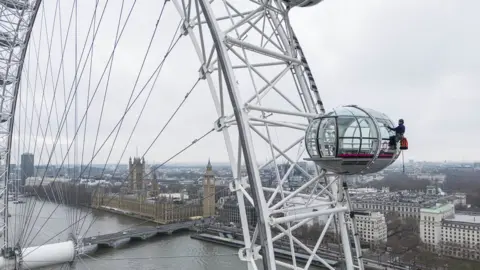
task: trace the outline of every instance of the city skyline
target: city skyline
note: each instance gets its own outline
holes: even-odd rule
[[[405,160],[405,164],[408,165],[409,162],[412,161],[416,163],[422,163],[451,164],[468,164],[473,165],[480,164],[480,160],[466,161],[444,160]],[[204,167],[208,164],[208,159],[204,161],[197,161],[175,162],[169,162],[162,166],[163,167],[180,166],[184,167],[188,166],[197,167]],[[120,166],[128,166],[128,161],[125,163],[118,163],[98,164],[100,163],[90,165],[94,167],[109,166],[116,166],[117,164]],[[226,167],[224,166],[230,167],[230,161],[211,161],[212,166],[219,166]],[[151,166],[160,165],[163,163],[159,162],[150,161],[146,159],[145,160],[146,165]],[[398,159],[395,163],[391,164],[394,166],[402,165],[401,159]],[[40,166],[47,166],[47,164],[36,164],[35,167]],[[88,166],[85,164],[76,164],[76,166]],[[308,164],[314,165],[309,160]],[[70,162],[69,166],[74,166]],[[51,164],[51,166],[56,166],[56,164]],[[263,163],[259,162],[257,163],[261,165]],[[63,167],[67,167],[66,163]]]

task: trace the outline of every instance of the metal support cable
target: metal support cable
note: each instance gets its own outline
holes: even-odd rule
[[[164,125],[153,141],[142,156],[143,157],[149,152],[154,143],[155,143],[166,128],[176,115],[177,113],[184,104],[190,95],[196,87],[201,79],[197,79],[197,80],[191,88],[186,94],[183,99],[174,111],[168,120]],[[182,149],[182,150],[172,157],[152,170],[147,174],[143,175],[145,177],[149,175],[157,170],[164,165],[187,149],[187,148]],[[200,140],[214,130],[213,128],[211,131],[198,139],[194,140],[192,143],[192,145]],[[98,218],[95,218],[88,227],[88,228],[84,234],[86,234],[96,220]],[[131,171],[127,176],[124,180],[124,181],[128,179],[131,175]],[[107,204],[112,200],[115,198],[113,196],[107,203]],[[99,189],[97,187],[95,191]],[[138,124],[138,120],[137,118],[137,122]],[[128,141],[127,144],[128,146]]]
[[[62,130],[66,120],[68,112],[70,107],[65,109],[63,114],[60,129],[57,133],[52,150],[52,154],[55,150],[55,146],[57,145],[60,135],[61,130]],[[99,22],[98,28],[96,30],[94,35],[94,39],[97,33],[103,18],[109,0],[106,0]],[[50,155],[45,171],[40,184],[41,186],[51,161],[52,155]],[[54,94],[52,100],[52,104],[55,99],[57,89],[60,76],[57,76],[57,80],[56,84],[54,88]],[[67,37],[69,32],[71,23],[73,16],[74,6],[73,4],[72,11],[70,16],[69,29],[68,27]],[[48,120],[49,122],[52,112],[53,106],[50,106],[50,110]],[[82,51],[81,60],[87,44],[87,41],[85,41],[84,48]],[[94,40],[92,41],[89,52],[90,53],[93,47]],[[93,21],[93,17],[88,31],[90,33]],[[62,54],[62,64],[63,60],[66,45]],[[30,215],[33,217],[33,211],[34,207],[32,207]],[[59,75],[62,70],[63,70],[61,65],[58,74]],[[44,201],[40,209],[39,214],[45,203]],[[33,229],[33,225],[28,234],[29,236]],[[72,92],[73,86],[70,92]],[[86,64],[83,66],[84,69]],[[25,240],[29,237],[26,237],[25,239]],[[82,72],[83,75],[83,68]],[[88,54],[87,57],[88,59]],[[31,222],[31,217],[30,220]]]
[[[201,136],[194,140],[179,151],[177,152],[160,165],[155,170],[163,166],[170,161],[190,148],[195,144],[203,139],[214,131],[215,129],[212,128]],[[89,211],[73,224],[72,224],[59,232],[32,250],[28,253],[23,255],[23,256],[27,256],[29,254],[33,252],[53,239],[67,230],[71,228],[74,224],[79,222],[84,219],[89,215],[90,215],[93,210]],[[38,235],[38,231],[36,235]],[[35,239],[35,237],[31,240]],[[29,246],[31,243],[30,241]]]
[[[180,35],[172,45],[170,49],[165,55],[161,62],[157,67],[145,84],[141,91],[138,94],[130,105],[112,130],[104,141],[103,143],[95,154],[91,159],[88,165],[92,165],[91,164],[96,156],[101,150],[108,140],[112,135],[119,125],[120,123],[125,117],[128,112],[133,106],[136,102],[145,89],[148,84],[156,74],[157,72],[157,77],[159,73],[158,73],[161,69],[171,51],[176,45],[182,36]],[[83,171],[80,173],[80,177],[84,173],[87,167],[85,167]],[[52,182],[53,183],[57,179],[58,173],[57,174]],[[78,133],[79,129],[77,129],[76,134]],[[43,181],[45,179],[42,179],[42,183]],[[89,105],[90,106],[91,102]]]
[[[109,64],[109,68],[106,82],[105,91],[102,104],[102,110],[101,110],[99,123],[97,131],[97,140],[100,127],[100,123],[103,116],[105,102],[109,87],[111,77],[111,73],[115,57],[115,49],[112,56],[112,60]],[[115,38],[114,47],[116,46],[119,40],[120,26],[123,13],[124,5],[124,0],[122,0],[121,6],[121,10],[119,16],[117,24]],[[88,108],[85,114],[85,124],[84,133],[85,135],[88,119]],[[74,209],[74,221],[78,216],[79,208],[76,212]],[[84,135],[83,140],[83,149],[85,146],[85,141],[86,137]],[[83,151],[82,154],[82,159],[80,169],[83,165]],[[76,123],[74,128],[80,128]],[[77,194],[76,199],[78,200],[78,186],[77,189]],[[77,230],[76,226],[74,226],[73,231]],[[74,161],[74,168],[77,164]],[[78,179],[82,178],[79,174]],[[90,57],[91,61],[92,61],[93,57]],[[100,79],[99,84],[102,83]],[[90,87],[89,89],[89,95],[90,93]],[[76,169],[73,170],[76,173]],[[94,94],[92,98],[93,101]],[[87,103],[89,101],[87,98]],[[74,176],[75,179],[76,174]],[[77,136],[74,137],[77,138]],[[93,54],[93,49],[92,52]],[[91,74],[91,69],[90,72]],[[76,118],[77,120],[77,115]],[[75,148],[74,151],[75,153]]]
[[[66,48],[66,43],[64,47],[61,39],[62,46],[62,50],[61,61],[60,59],[61,64],[59,68],[53,92],[52,103],[50,106],[50,109],[47,122],[51,121],[50,120],[53,109],[53,103],[56,99],[55,98],[57,91],[60,77],[60,73],[65,70],[63,70],[63,62],[65,54]],[[70,17],[65,38],[65,44],[67,41],[69,36],[72,19],[75,5],[73,5],[70,13]],[[36,203],[35,201],[30,211],[29,217],[26,226],[28,227],[33,217],[33,211]],[[110,0],[106,0],[100,19],[98,27],[100,26],[107,6],[109,1]],[[88,32],[88,36],[91,30],[92,23],[91,22]],[[94,41],[97,32],[98,28],[96,29],[94,36]],[[96,12],[98,5],[96,5],[94,12]],[[84,47],[87,45],[85,41]],[[59,22],[61,25],[61,18]],[[66,113],[64,110],[64,115]],[[63,118],[65,116],[62,116],[62,120]],[[41,150],[41,155],[43,152]],[[61,13],[58,15],[61,16]],[[45,177],[45,174],[42,176]],[[33,225],[32,228],[30,231],[33,229]],[[54,149],[51,150],[54,151]],[[40,159],[41,161],[41,156]]]
[[[138,83],[147,59],[154,39],[156,35],[159,24],[160,21],[163,16],[167,1],[165,0],[163,4],[152,35],[146,52],[140,68],[140,70],[135,81],[133,88],[128,101],[127,104],[126,108],[128,108],[134,94],[136,87]],[[114,146],[118,138],[118,136],[122,127],[124,118],[123,118],[120,123],[113,141]],[[101,175],[103,175],[105,170],[106,170],[107,164],[113,151],[113,146],[110,150],[104,165]],[[174,39],[175,41],[176,32],[173,36],[172,41],[170,44],[169,49],[167,49],[167,53],[169,51],[172,46]],[[141,115],[142,114],[145,107],[146,103],[145,103],[142,109]],[[160,74],[160,70],[157,74],[157,79],[158,77],[159,72]]]

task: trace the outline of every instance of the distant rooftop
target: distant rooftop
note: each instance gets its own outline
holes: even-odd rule
[[[455,216],[450,218],[446,218],[445,221],[460,222],[465,223],[469,223],[480,224],[480,216],[471,215],[461,214],[456,214]]]
[[[424,213],[440,214],[440,213],[448,211],[454,208],[455,207],[451,204],[438,204],[434,206],[429,208],[422,208],[420,211]]]
[[[380,203],[383,204],[394,203],[394,204],[398,203],[414,205],[421,207],[429,208],[431,204],[432,205],[440,201],[448,201],[453,199],[457,197],[456,193],[452,195],[442,194],[426,194],[421,191],[405,191],[385,192],[377,192],[367,193],[355,192],[351,193],[353,201],[358,202]]]
[[[353,200],[358,201],[371,201],[384,202],[407,203],[422,203],[431,199],[432,196],[426,195],[424,193],[412,192],[407,193],[391,192],[379,192],[375,193],[362,193],[352,194]]]

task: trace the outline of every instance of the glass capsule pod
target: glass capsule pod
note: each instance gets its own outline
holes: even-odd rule
[[[349,105],[334,110],[313,120],[307,129],[305,139],[305,143],[307,151],[310,157],[308,160],[313,161],[322,168],[334,173],[343,175],[366,174],[378,172],[384,169],[393,163],[398,157],[401,151],[399,147],[395,150],[389,150],[389,137],[395,135],[394,131],[389,130],[387,127],[394,127],[393,121],[384,114],[373,110],[359,107],[355,105]]]

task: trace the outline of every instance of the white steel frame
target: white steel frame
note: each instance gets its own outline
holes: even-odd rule
[[[308,269],[314,259],[320,262],[329,269],[334,269],[327,261],[320,257],[317,253],[327,229],[335,218],[341,234],[343,250],[347,269],[351,270],[355,268],[364,269],[357,238],[354,242],[356,246],[356,261],[352,255],[347,226],[344,215],[350,212],[348,200],[348,196],[344,196],[343,176],[326,176],[326,172],[318,168],[316,176],[311,176],[297,164],[301,155],[293,158],[285,153],[294,147],[302,144],[303,136],[285,149],[281,149],[271,141],[268,127],[282,127],[305,131],[310,120],[325,112],[314,80],[299,44],[290,26],[288,15],[289,8],[281,1],[253,1],[258,7],[245,12],[236,7],[227,0],[221,0],[228,12],[226,16],[217,14],[211,5],[214,0],[172,0],[183,21],[184,34],[189,35],[201,62],[200,75],[208,83],[219,119],[214,123],[216,130],[223,133],[235,181],[229,186],[237,194],[245,246],[238,253],[241,260],[246,261],[249,270],[258,269],[255,260],[262,259],[264,269],[276,270],[276,264],[292,269]],[[305,245],[293,235],[292,231],[319,216],[328,216],[326,226],[313,249]],[[263,79],[267,86],[260,89],[255,89],[257,94],[245,100],[241,96],[236,76],[238,69],[245,69]],[[285,176],[281,178],[277,171],[277,188],[263,187],[260,177],[260,170],[275,162],[280,157],[287,159],[291,163]],[[297,106],[278,89],[277,85],[281,78],[292,73],[304,106]],[[270,145],[270,150],[273,158],[261,166],[257,165],[255,152],[251,134],[256,134]],[[289,238],[292,255],[292,264],[276,260],[272,244],[284,236]],[[261,106],[261,99],[273,91],[284,98],[295,110],[288,111],[283,108],[269,108]],[[310,179],[300,187],[293,191],[284,191],[281,186],[294,168]],[[278,49],[274,50],[242,40],[248,33],[256,30]],[[258,217],[258,223],[253,234],[250,234],[246,213],[245,198],[256,208]],[[303,267],[298,266],[294,257],[294,243],[310,254],[307,264]],[[270,81],[256,68],[261,67],[285,65],[285,68]],[[263,17],[272,25],[278,44],[271,37],[267,37],[256,25]],[[266,113],[296,116],[303,119],[296,122],[276,121],[265,118]],[[261,63],[251,64],[244,51],[251,51],[269,57],[271,61]],[[233,115],[225,115],[222,85],[226,86],[233,109]],[[234,154],[234,147],[228,129],[232,126],[237,126],[239,135],[238,156]],[[214,44],[212,48],[206,48],[204,40],[206,33],[198,26],[207,25]],[[315,200],[300,206],[291,206],[292,199],[301,198],[310,199],[314,196]],[[302,214],[287,215],[301,209],[310,209],[318,211]],[[230,19],[231,25],[226,29],[221,29],[219,22]],[[231,62],[231,57],[241,59],[243,63],[235,65]],[[274,203],[273,198],[281,192],[284,199]],[[267,135],[263,134],[256,126],[267,126]],[[215,85],[213,75],[218,70],[219,86]],[[247,175],[241,175],[242,155]],[[253,111],[263,112],[263,117],[252,116]],[[247,29],[239,33],[239,27],[249,25]],[[265,198],[264,191],[273,194],[269,199]],[[279,213],[287,213],[285,217],[273,217]],[[272,233],[273,227],[281,232],[276,235]],[[261,245],[255,245],[258,237]],[[356,227],[353,223],[353,231],[356,232]],[[206,54],[211,49],[210,56]],[[241,18],[234,22],[234,18]]]

